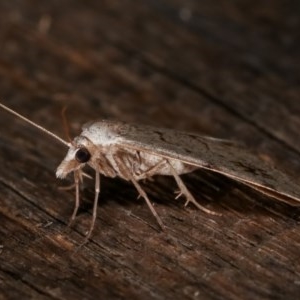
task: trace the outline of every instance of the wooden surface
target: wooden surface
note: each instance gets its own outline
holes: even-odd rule
[[[192,1],[175,0],[149,1],[0,1],[0,94],[3,102],[59,135],[64,136],[60,113],[63,106],[67,105],[72,136],[79,134],[82,123],[94,119],[108,117],[121,120],[196,132],[243,142],[265,159],[276,165],[298,182],[300,169],[299,38],[299,5],[297,1]],[[171,178],[160,177],[142,184],[167,228],[167,232],[161,232],[147,206],[130,184],[118,179],[102,179],[97,221],[91,241],[76,252],[90,223],[94,181],[87,180],[82,193],[82,207],[72,230],[66,227],[73,208],[74,192],[58,189],[71,183],[71,178],[63,182],[55,179],[55,169],[65,155],[66,147],[0,110],[0,299],[298,299],[300,291],[300,210],[269,199],[229,179],[200,171],[183,177],[192,192],[201,203],[219,212],[222,216],[209,216],[193,207],[183,208],[184,199],[174,200],[175,184]]]

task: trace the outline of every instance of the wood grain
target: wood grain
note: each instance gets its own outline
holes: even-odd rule
[[[61,109],[66,105],[72,136],[79,134],[82,123],[102,117],[189,131],[236,140],[245,144],[298,182],[300,169],[299,140],[299,26],[298,5],[295,1],[252,2],[162,0],[158,1],[67,1],[49,1],[27,2],[1,1],[0,6],[0,92],[4,103],[61,136],[64,132],[60,115]],[[63,182],[55,179],[55,169],[65,155],[65,147],[1,110],[0,115],[0,298],[9,299],[296,299],[300,293],[299,210],[277,202],[224,177],[201,171],[182,177],[198,201],[223,214],[219,216],[207,215],[191,207],[183,208],[184,200],[174,200],[175,183],[169,178],[159,177],[143,185],[168,230],[161,232],[147,206],[138,196],[133,186],[119,179],[102,178],[97,222],[90,242],[78,250],[90,221],[93,196],[93,181],[86,180],[82,192],[82,208],[73,228],[66,227],[73,208],[74,192],[58,189],[71,183],[71,179]]]

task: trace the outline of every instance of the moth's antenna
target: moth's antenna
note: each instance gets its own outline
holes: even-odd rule
[[[51,132],[43,127],[37,124],[25,117],[13,110],[6,106],[1,103],[0,102],[0,107],[12,114],[16,116],[26,122],[42,131],[51,136],[62,143],[69,147],[71,146],[71,144],[67,142],[55,134]]]
[[[70,132],[68,124],[68,121],[66,115],[66,111],[68,107],[66,106],[64,106],[61,112],[61,113],[63,124],[64,129],[65,133],[65,138],[66,136],[68,140],[71,144],[72,139],[70,137]]]

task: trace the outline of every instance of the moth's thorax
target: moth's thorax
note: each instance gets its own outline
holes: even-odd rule
[[[103,145],[101,146],[116,144],[122,140],[122,135],[127,127],[126,123],[104,120],[106,121],[96,121],[90,122],[84,125],[82,129],[83,129],[82,133],[81,133],[80,137],[84,137],[88,139],[95,145]]]

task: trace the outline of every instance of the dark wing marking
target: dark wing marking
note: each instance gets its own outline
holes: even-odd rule
[[[288,203],[294,206],[300,206],[300,189],[297,183],[293,182],[290,178],[278,170],[269,165],[258,157],[251,153],[246,149],[236,143],[229,141],[207,137],[189,133],[181,132],[169,129],[159,129],[149,126],[129,125],[127,124],[121,134],[122,142],[121,147],[125,146],[168,158],[180,160],[188,164],[223,174],[277,199]]]

